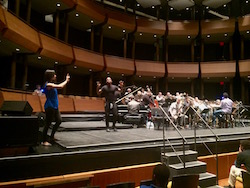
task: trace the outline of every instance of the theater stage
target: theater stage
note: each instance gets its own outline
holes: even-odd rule
[[[166,151],[171,151],[170,144],[176,148],[182,148],[183,139],[177,131],[171,126],[166,128],[165,132],[165,140],[163,140],[163,130],[161,125],[160,130],[147,129],[143,126],[135,129],[131,124],[125,124],[117,123],[118,132],[106,132],[104,120],[91,119],[80,121],[75,121],[69,120],[65,121],[65,116],[64,121],[61,125],[59,130],[55,135],[58,140],[51,147],[39,145],[32,147],[26,155],[21,155],[5,157],[0,157],[0,168],[6,170],[0,172],[0,181],[23,179],[73,173],[116,167],[126,166],[138,164],[142,164],[161,161],[161,153],[165,145]],[[250,127],[246,122],[245,127],[241,123],[239,127],[229,128],[220,128],[213,129],[197,128],[196,133],[196,140],[194,136],[194,129],[190,129],[180,130],[181,135],[187,140],[186,146],[191,149],[196,149],[199,156],[210,154],[204,145],[204,143],[208,146],[213,153],[215,153],[216,143],[215,134],[219,137],[218,144],[218,153],[237,151],[240,140],[250,138]],[[42,131],[42,126],[39,130]]]

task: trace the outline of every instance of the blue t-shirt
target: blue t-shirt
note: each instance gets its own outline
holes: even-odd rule
[[[51,108],[58,109],[58,93],[56,88],[52,88],[48,90],[47,88],[47,84],[46,82],[43,92],[46,96],[46,101],[44,107],[44,109]]]

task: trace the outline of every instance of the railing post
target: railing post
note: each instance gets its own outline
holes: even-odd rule
[[[183,163],[185,171],[186,169],[186,165],[185,162],[186,164],[185,157],[185,140],[183,138]]]
[[[216,183],[218,186],[218,140],[216,135],[216,149],[215,147],[216,151]]]

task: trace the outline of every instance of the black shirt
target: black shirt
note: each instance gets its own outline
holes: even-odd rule
[[[113,84],[109,85],[111,86],[105,85],[101,88],[101,90],[106,100],[106,102],[111,102],[115,101],[117,97],[116,96],[115,94],[118,89],[118,86],[112,85]]]
[[[248,149],[243,151],[239,153],[238,153],[236,161],[236,167],[240,168],[242,164],[244,164],[248,172],[250,172],[250,149]]]

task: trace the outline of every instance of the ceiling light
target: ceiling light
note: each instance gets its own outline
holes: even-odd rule
[[[158,37],[156,36],[158,35],[154,34],[154,38]]]
[[[156,77],[157,76],[152,77],[155,79]]]
[[[123,33],[127,32],[125,31],[127,30],[123,29]]]
[[[248,1],[248,0],[246,2],[247,5]]]
[[[124,74],[121,75],[124,76]]]
[[[140,33],[140,37],[141,36],[144,34]]]
[[[227,77],[224,78],[227,79]]]
[[[74,15],[77,17],[79,17],[79,14],[77,13]]]
[[[189,35],[186,37],[189,39],[192,37]]]
[[[122,3],[122,0],[120,0],[120,3]]]
[[[210,77],[207,77],[207,79],[210,79]]]
[[[208,5],[206,8],[207,9],[209,9]]]
[[[209,34],[208,33],[207,38],[210,38],[212,36]]]
[[[153,5],[152,8],[153,9],[156,7]]]
[[[171,78],[174,79],[174,77]]]
[[[0,39],[0,44],[2,42]]]
[[[187,12],[189,9],[189,7],[186,7]]]
[[[43,58],[40,56],[37,57],[39,61],[40,60]]]
[[[173,8],[172,6],[170,9],[171,11],[175,9]]]
[[[16,48],[16,51],[19,52],[21,50],[18,48]]]
[[[137,3],[137,7],[141,6],[139,5],[141,4]]]
[[[229,35],[226,33],[223,35],[226,37]]]
[[[111,72],[107,72],[108,76],[110,73]]]
[[[55,60],[55,64],[58,64],[57,60],[56,62]]]
[[[91,20],[91,24],[95,23],[93,22],[95,21]]]
[[[250,32],[248,29],[246,33],[249,34]]]
[[[109,26],[108,25],[108,29],[111,29],[113,27]]]
[[[59,7],[62,5],[59,3],[57,3],[56,6]]]
[[[141,78],[141,75],[138,76]]]
[[[226,7],[228,5],[224,4],[223,7]]]
[[[77,66],[74,66],[74,69],[77,69]]]
[[[89,72],[92,72],[92,69],[89,69]]]

